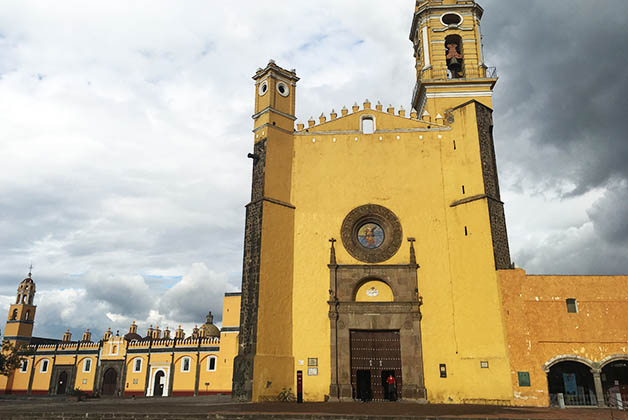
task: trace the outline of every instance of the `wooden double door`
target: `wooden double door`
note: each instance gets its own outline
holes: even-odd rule
[[[402,373],[400,338],[399,330],[387,331],[359,330],[350,330],[351,381],[354,399],[382,401],[389,399],[386,381],[391,374],[396,380],[397,395],[401,396],[403,380]]]

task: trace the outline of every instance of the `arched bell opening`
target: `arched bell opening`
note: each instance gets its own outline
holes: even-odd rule
[[[392,288],[385,282],[376,278],[368,278],[359,283],[354,292],[353,297],[355,302],[394,302],[394,294]]]
[[[601,378],[605,401],[608,406],[613,407],[623,406],[624,407],[628,405],[628,355],[625,359],[615,360],[603,366],[601,370]]]
[[[555,406],[559,406],[560,393],[566,406],[598,406],[593,375],[591,371],[591,367],[576,361],[563,361],[555,364],[550,367],[547,374],[550,399],[550,405]]]
[[[445,38],[445,46],[447,69],[447,75],[448,79],[453,79],[464,78],[464,65],[462,45],[462,38],[458,35],[450,35]]]

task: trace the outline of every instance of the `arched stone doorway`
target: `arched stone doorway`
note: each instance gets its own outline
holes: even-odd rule
[[[159,397],[163,396],[164,392],[165,380],[165,375],[164,371],[160,370],[158,370],[155,374],[153,382],[153,396],[155,397]]]
[[[110,368],[105,371],[104,377],[103,375],[102,395],[111,396],[115,395],[117,390],[117,372],[114,368]]]
[[[67,372],[63,371],[59,376],[57,382],[57,395],[61,395],[65,394],[67,390],[68,376]]]
[[[604,365],[601,370],[601,378],[605,401],[608,406],[615,407],[621,404],[624,407],[628,406],[628,356],[624,359],[616,359]]]
[[[559,394],[563,395],[564,401],[566,406],[596,406],[598,403],[595,389],[594,378],[590,367],[583,363],[576,361],[569,360],[559,362],[552,365],[549,369],[547,375],[550,398],[550,404],[554,406],[559,406]]]

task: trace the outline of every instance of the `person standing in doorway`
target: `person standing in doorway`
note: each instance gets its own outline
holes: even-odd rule
[[[391,373],[386,380],[387,386],[388,399],[391,401],[395,401],[397,400],[396,381],[393,375]]]

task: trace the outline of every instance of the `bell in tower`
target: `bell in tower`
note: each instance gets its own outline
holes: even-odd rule
[[[464,78],[463,65],[463,56],[461,53],[461,49],[460,45],[462,44],[460,37],[456,35],[452,35],[447,37],[445,41],[446,49],[446,60],[448,72],[448,78],[453,79]]]

